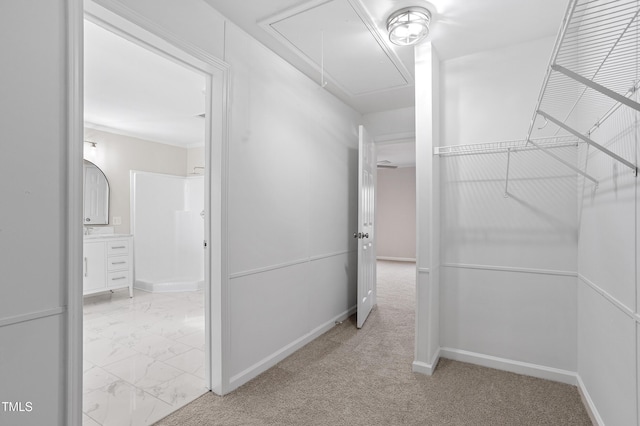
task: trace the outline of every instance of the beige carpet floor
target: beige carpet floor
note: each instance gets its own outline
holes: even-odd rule
[[[230,394],[223,397],[208,393],[157,423],[162,426],[217,425],[591,425],[576,387],[454,361],[442,359],[434,375],[430,377],[412,372],[414,338],[415,264],[381,261],[378,265],[378,303],[362,330],[356,330],[354,317],[332,329],[274,367]]]

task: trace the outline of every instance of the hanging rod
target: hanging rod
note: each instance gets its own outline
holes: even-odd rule
[[[547,149],[544,146],[538,145],[534,140],[530,139],[526,142],[532,145],[539,149],[546,154],[564,165],[587,179],[591,180],[597,187],[599,183],[597,179],[594,178],[585,172],[584,172],[577,167],[568,162]]]

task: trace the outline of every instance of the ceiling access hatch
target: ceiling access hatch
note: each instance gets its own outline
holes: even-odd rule
[[[368,14],[358,0],[316,0],[287,10],[259,23],[262,27],[318,71],[318,83],[322,81],[335,86],[352,97],[413,85],[413,77],[383,38]]]

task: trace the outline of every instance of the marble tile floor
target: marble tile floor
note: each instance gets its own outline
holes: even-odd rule
[[[134,298],[129,298],[127,289],[84,298],[84,316],[83,415],[83,426],[104,425],[150,425],[205,393],[204,346],[204,292],[162,293],[151,293],[134,290]]]

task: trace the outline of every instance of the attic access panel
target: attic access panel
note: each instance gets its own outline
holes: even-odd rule
[[[335,85],[352,97],[405,86],[412,84],[412,77],[394,53],[384,42],[368,16],[355,0],[330,0],[325,2],[314,1],[284,12],[262,22],[262,27],[268,31],[290,48],[299,56],[317,69],[320,83],[320,76],[324,70],[324,80]]]

